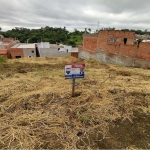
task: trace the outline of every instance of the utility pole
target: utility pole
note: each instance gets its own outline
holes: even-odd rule
[[[98,54],[98,47],[99,39],[98,35],[99,29],[99,22],[98,20],[97,31],[97,40],[96,51]]]
[[[97,31],[99,31],[99,20],[97,26]]]

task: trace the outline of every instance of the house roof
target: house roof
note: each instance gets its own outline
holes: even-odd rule
[[[135,38],[140,39],[138,38],[143,39],[145,40],[150,39],[150,35],[143,35],[135,34]]]
[[[23,45],[24,44],[20,45],[16,48],[35,48],[35,44],[25,44]]]
[[[5,46],[9,45],[10,44],[6,42],[2,43],[4,42],[0,42],[0,45]]]
[[[35,48],[35,43],[30,44],[24,43],[20,43],[15,45],[11,48]]]
[[[0,50],[0,54],[3,54],[1,55],[6,54],[7,54],[7,50]]]

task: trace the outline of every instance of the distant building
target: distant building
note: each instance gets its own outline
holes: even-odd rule
[[[135,33],[130,31],[110,30],[102,30],[95,34],[84,34],[83,37],[83,44],[84,45],[78,46],[79,50],[79,58],[87,59],[88,58],[94,58],[98,60],[98,61],[115,64],[120,64],[129,66],[133,66],[150,67],[150,45],[149,40],[150,36],[146,35],[144,36],[139,35],[135,35]],[[141,39],[143,39],[143,43],[142,41]]]
[[[26,57],[30,58],[38,56],[36,54],[36,44],[35,43],[31,44],[24,43],[20,43],[18,44],[17,44],[10,48],[11,57],[14,58],[19,58]]]
[[[1,34],[0,37],[0,55],[5,57],[6,58],[11,58],[10,52],[10,48],[16,44],[16,43],[20,43],[19,42],[18,40],[13,41],[15,40],[11,38],[4,38]]]
[[[70,56],[70,53],[64,52],[66,51],[60,52],[57,50],[62,47],[60,46],[62,45],[52,44],[48,43],[50,42],[40,42],[42,43],[38,43],[37,46],[41,57],[46,57],[50,56],[54,57],[69,56]]]
[[[78,53],[78,48],[72,48],[72,46],[65,45],[59,44],[60,45],[55,44],[51,44],[47,42],[42,42],[37,44],[39,46],[37,46],[41,57],[45,57],[49,56],[56,57],[68,56],[72,56],[77,57],[78,55],[74,53]]]
[[[0,42],[2,42],[4,37],[3,35],[0,35]]]

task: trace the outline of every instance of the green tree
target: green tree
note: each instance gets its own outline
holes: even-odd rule
[[[32,30],[22,27],[16,27],[11,30],[9,30],[3,33],[4,36],[7,37],[14,38],[18,39],[22,43],[26,42],[28,38],[28,42],[30,43],[34,43],[42,41],[46,42],[50,42],[51,44],[55,44],[57,42],[61,42],[63,44],[68,44],[68,42],[72,41],[74,41],[70,43],[76,42],[75,43],[75,44],[79,44],[82,43],[82,35],[84,32],[85,31],[80,31],[76,29],[72,32],[67,31],[66,28],[67,27],[59,28],[55,28],[47,26],[46,27],[42,27],[38,29],[30,29]]]
[[[70,41],[72,40],[68,41],[68,45],[71,45],[72,47],[76,47],[76,45],[75,41]]]

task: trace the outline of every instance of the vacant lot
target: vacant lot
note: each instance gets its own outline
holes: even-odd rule
[[[75,148],[85,149],[90,148],[94,149],[98,148],[101,149],[130,148],[135,149],[139,148],[146,149],[150,148],[150,74],[150,70],[136,68],[102,64],[91,59],[83,62],[86,64],[85,78],[76,80],[76,96],[71,98],[71,80],[64,80],[64,65],[69,61],[76,58],[68,57],[50,58],[46,57],[46,58],[23,59],[17,60],[8,60],[7,63],[0,64],[0,149],[4,148],[11,149],[15,148],[54,149],[64,148],[68,149]]]

